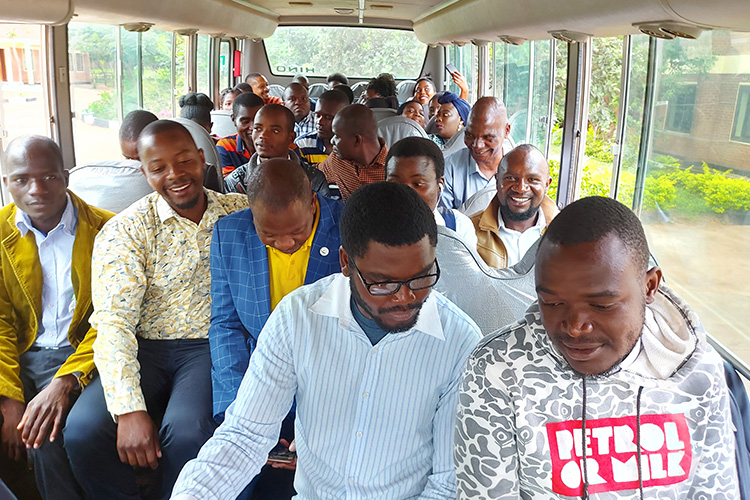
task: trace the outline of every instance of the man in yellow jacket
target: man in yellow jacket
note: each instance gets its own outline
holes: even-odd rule
[[[495,197],[486,209],[471,216],[477,235],[477,252],[490,267],[501,268],[513,266],[520,261],[529,249],[540,238],[546,227],[557,214],[558,210],[553,200],[545,194],[551,182],[548,164],[543,154],[533,145],[523,144],[514,149],[502,158],[496,176],[497,192]]]
[[[62,442],[62,430],[67,413],[80,390],[89,382],[95,369],[92,346],[96,333],[88,323],[91,312],[91,257],[95,235],[113,214],[88,205],[67,189],[68,177],[59,146],[46,137],[33,136],[16,139],[10,144],[3,158],[3,181],[14,201],[0,210],[0,411],[2,418],[0,437],[5,458],[23,462],[27,455],[33,465],[37,486],[45,499],[83,499],[80,487],[74,479]]]

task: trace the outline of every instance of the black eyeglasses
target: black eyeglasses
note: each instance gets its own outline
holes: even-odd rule
[[[362,276],[358,269],[355,267],[356,272],[370,294],[374,296],[383,296],[396,294],[400,289],[402,285],[406,285],[410,290],[414,291],[421,290],[433,287],[438,282],[440,275],[440,270],[437,260],[434,261],[435,272],[433,273],[403,281],[368,283]]]

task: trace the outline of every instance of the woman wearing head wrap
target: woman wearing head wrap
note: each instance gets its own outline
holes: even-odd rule
[[[447,92],[437,99],[440,105],[435,122],[435,126],[437,133],[429,136],[432,140],[442,148],[457,132],[463,128],[466,122],[471,108],[468,102],[451,92]]]
[[[422,105],[416,100],[411,100],[403,103],[398,109],[398,114],[414,121],[424,128],[425,122],[425,117]]]

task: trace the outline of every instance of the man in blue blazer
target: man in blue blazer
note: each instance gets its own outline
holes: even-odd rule
[[[262,163],[249,175],[248,184],[249,209],[226,216],[215,224],[211,248],[211,279],[212,310],[209,337],[211,348],[214,417],[219,424],[223,421],[225,410],[235,398],[253,350],[263,327],[271,312],[282,298],[294,289],[340,271],[338,252],[340,245],[339,220],[344,204],[312,193],[309,179],[298,165],[286,159],[272,159]],[[293,492],[291,488],[292,477],[269,479],[269,483],[288,483],[289,495],[276,490],[259,496],[259,490],[263,488],[263,476],[274,472],[262,472],[253,498],[289,498]],[[293,421],[289,416],[282,427],[282,437],[286,445],[292,439]]]

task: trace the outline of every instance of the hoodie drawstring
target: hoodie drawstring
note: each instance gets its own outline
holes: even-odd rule
[[[582,378],[583,390],[582,407],[583,405],[582,414],[582,430],[581,437],[582,441],[583,465],[583,486],[581,498],[583,500],[588,500],[588,485],[589,487],[587,470],[586,447],[586,416],[587,400],[586,379],[585,374]]]
[[[637,393],[636,404],[636,436],[637,456],[636,454],[637,462],[638,476],[640,499],[643,500],[644,496],[643,487],[643,482],[641,462],[642,462],[641,449],[641,412],[640,414],[641,406],[641,395],[643,390],[643,386],[640,386]]]

